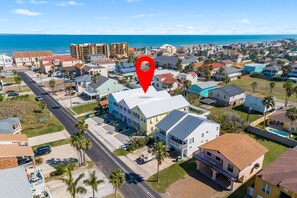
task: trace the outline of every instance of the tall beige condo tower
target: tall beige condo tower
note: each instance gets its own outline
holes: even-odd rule
[[[122,43],[111,43],[110,46],[110,57],[114,58],[117,57],[119,58],[128,57],[128,43],[124,42],[120,42]]]
[[[70,48],[72,57],[81,59],[83,61],[87,61],[88,59],[88,55],[91,54],[103,54],[107,56],[105,57],[109,57],[108,44],[102,43],[104,44],[71,44]]]

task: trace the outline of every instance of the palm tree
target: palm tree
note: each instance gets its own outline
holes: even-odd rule
[[[275,106],[275,100],[272,96],[268,96],[264,98],[262,102],[262,103],[265,107],[264,114],[264,121],[263,123],[265,127],[266,125],[266,113],[269,108],[274,108]]]
[[[19,75],[15,75],[14,80],[15,84],[18,84],[19,90],[20,93],[21,91],[21,85],[22,79]]]
[[[13,71],[12,69],[13,75],[15,75],[17,74],[17,71],[14,69]]]
[[[97,83],[98,80],[100,76],[100,73],[95,73],[97,74],[92,75],[91,80],[94,82],[92,83]]]
[[[71,95],[73,90],[72,86],[67,86],[66,89],[68,91],[70,102],[70,106],[72,107]]]
[[[74,72],[69,72],[69,76],[70,80],[72,80],[71,85],[72,87],[72,83],[75,77],[75,76]]]
[[[88,129],[88,124],[85,123],[85,120],[80,120],[82,121],[79,121],[75,124],[75,128],[82,134],[86,133],[86,132]]]
[[[155,143],[154,142],[153,149],[153,153],[156,157],[158,163],[156,164],[158,164],[157,169],[157,183],[159,180],[159,167],[162,163],[167,156],[168,158],[168,155],[166,145],[162,144],[164,143],[160,141]]]
[[[270,96],[272,92],[272,91],[276,84],[275,82],[271,82],[269,83],[270,87]]]
[[[225,68],[221,67],[219,70],[220,78],[219,77],[219,82],[221,82],[223,72],[225,71]]]
[[[75,133],[77,134],[71,135],[71,146],[73,146],[78,152],[78,161],[80,167],[82,163],[82,150],[83,146],[82,141],[83,143],[83,136],[79,133]]]
[[[251,85],[253,92],[255,92],[257,87],[258,87],[258,83],[257,82],[253,82]]]
[[[82,145],[83,157],[82,159],[83,165],[86,165],[86,151],[90,150],[92,146],[92,142],[90,141],[91,140],[83,136],[82,141]]]
[[[185,80],[183,84],[184,90],[185,88],[184,92],[186,93],[186,89],[187,91],[191,86],[192,82],[189,80]],[[185,95],[186,95],[186,94],[185,93]]]
[[[225,85],[227,85],[230,81],[231,80],[229,76],[227,75],[225,75],[224,80]]]
[[[96,171],[94,170],[93,172],[89,172],[89,179],[85,180],[84,179],[84,184],[91,187],[92,188],[93,198],[95,198],[95,192],[98,192],[98,185],[102,184],[103,182],[104,184],[104,180],[98,179],[96,175]]]
[[[289,99],[293,93],[294,91],[294,87],[293,89],[294,82],[289,80],[290,81],[286,81],[283,85],[283,89],[284,88],[286,93],[285,102],[285,107],[286,107],[289,101]]]
[[[62,70],[62,72],[61,72],[63,76],[64,81],[64,85],[65,93],[67,92],[66,87],[66,82],[65,84],[66,78],[66,77],[68,73],[66,70]]]
[[[109,177],[109,181],[113,186],[115,190],[115,198],[117,197],[117,190],[120,189],[125,181],[125,176],[120,169],[117,169],[112,172],[111,173]]]
[[[39,67],[37,71],[38,75],[39,73],[39,77],[40,79],[42,84],[42,75],[43,71],[41,67]]]
[[[40,101],[38,104],[38,108],[40,109],[40,112],[44,112],[42,111],[44,110],[46,105],[44,101]]]
[[[87,191],[85,187],[81,186],[78,185],[78,182],[84,177],[84,173],[81,173],[75,180],[73,177],[71,170],[68,168],[66,168],[66,172],[67,178],[61,178],[62,182],[64,182],[67,186],[67,191],[69,191],[72,197],[72,198],[76,198],[76,195],[79,194],[86,194]]]
[[[288,73],[292,71],[293,69],[291,65],[283,65],[281,68],[281,69],[283,73],[283,82],[285,79],[286,76],[287,78]]]
[[[52,89],[52,93],[54,94],[54,90],[56,83],[57,82],[53,79],[49,81],[49,85]]]
[[[182,60],[179,59],[177,63],[177,69],[180,73],[181,72],[183,68],[182,65]]]
[[[291,134],[293,126],[293,122],[297,119],[297,108],[295,107],[293,107],[287,110],[286,111],[286,117],[291,120],[291,125],[290,134]]]
[[[53,67],[52,65],[50,70],[52,79],[54,79],[55,69],[54,65]]]

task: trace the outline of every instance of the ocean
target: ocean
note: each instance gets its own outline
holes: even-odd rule
[[[166,43],[176,46],[195,44],[227,44],[241,42],[256,42],[277,40],[287,38],[297,38],[297,35],[44,35],[4,34],[0,34],[0,53],[4,53],[10,56],[15,51],[24,51],[47,50],[52,50],[56,54],[70,54],[70,43],[101,43],[124,42],[128,42],[129,47],[147,47],[147,48],[160,46]]]

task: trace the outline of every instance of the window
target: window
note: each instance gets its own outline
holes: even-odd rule
[[[211,156],[212,154],[209,152],[207,152],[207,155]]]
[[[224,99],[226,99],[226,95],[224,95]]]
[[[201,137],[204,137],[204,133],[203,134],[202,132]]]
[[[221,158],[216,156],[216,160],[219,161],[221,160]]]
[[[209,131],[206,131],[206,133],[209,133]]]
[[[151,131],[153,131],[153,129],[155,128],[151,127]]]
[[[234,169],[233,165],[229,164],[228,165],[228,171],[232,173],[233,173],[233,167]]]
[[[191,138],[189,142],[190,144],[194,143],[194,138]]]
[[[262,191],[266,194],[270,194],[271,190],[271,187],[267,184],[263,183],[262,187]]]
[[[219,127],[217,127],[217,132],[219,129]]]

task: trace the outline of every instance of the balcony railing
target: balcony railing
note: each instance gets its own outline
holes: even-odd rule
[[[235,177],[226,171],[222,169],[223,168],[219,166],[213,162],[205,158],[200,154],[194,154],[194,158],[203,163],[214,170],[222,174],[232,180],[232,181],[236,181],[238,178],[239,177]]]
[[[185,144],[183,145],[171,139],[170,138],[168,142],[173,146],[181,150],[186,149],[187,148],[187,144]]]
[[[160,133],[161,132],[157,132],[155,133],[156,137],[158,137],[164,141],[166,141],[166,136]]]

